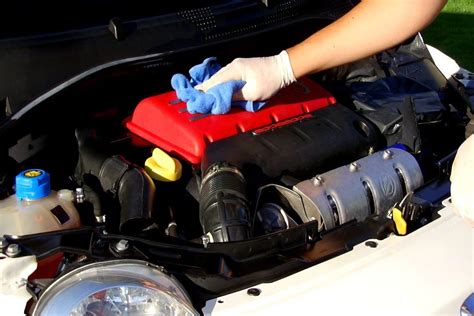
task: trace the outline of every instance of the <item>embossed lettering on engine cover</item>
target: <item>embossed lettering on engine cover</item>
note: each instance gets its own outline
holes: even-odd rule
[[[290,124],[296,123],[305,119],[311,118],[313,116],[310,114],[306,114],[304,115],[303,115],[286,120],[276,123],[257,129],[252,132],[255,135],[259,135],[273,130]]]

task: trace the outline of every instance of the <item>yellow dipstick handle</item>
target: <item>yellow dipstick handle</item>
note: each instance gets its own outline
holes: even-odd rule
[[[155,148],[152,153],[152,157],[148,158],[145,163],[145,169],[150,176],[154,179],[159,181],[170,182],[179,180],[182,174],[182,166],[180,162],[176,159],[170,156],[165,152],[159,148]]]

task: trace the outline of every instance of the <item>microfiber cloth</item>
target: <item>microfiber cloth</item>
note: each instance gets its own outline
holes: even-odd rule
[[[186,102],[188,112],[193,113],[201,113],[224,114],[230,111],[232,106],[239,106],[250,112],[254,112],[263,107],[267,103],[264,101],[232,101],[232,97],[234,93],[242,89],[246,82],[239,80],[232,80],[217,85],[211,88],[205,93],[194,88],[197,85],[209,79],[214,74],[222,68],[215,57],[206,58],[202,63],[192,67],[189,71],[190,79],[182,74],[174,74],[171,80],[171,85],[176,92],[179,99]]]

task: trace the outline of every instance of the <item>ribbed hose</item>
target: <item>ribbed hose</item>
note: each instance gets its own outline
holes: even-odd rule
[[[250,226],[248,202],[246,196],[246,183],[244,177],[238,169],[225,163],[219,163],[213,165],[205,172],[201,186],[200,197],[200,222],[205,233],[209,233],[212,237],[211,241],[216,242],[238,241],[250,238]]]

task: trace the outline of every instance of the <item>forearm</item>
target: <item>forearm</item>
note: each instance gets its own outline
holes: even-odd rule
[[[445,4],[447,0],[364,0],[344,16],[299,44],[287,50],[295,77],[300,77],[309,73],[321,71],[366,57],[383,50],[394,46],[400,43],[425,27],[434,19]]]

